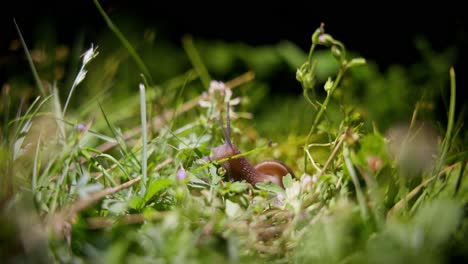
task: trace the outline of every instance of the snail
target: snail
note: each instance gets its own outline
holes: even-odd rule
[[[254,186],[258,183],[268,181],[275,183],[284,188],[282,181],[282,178],[289,173],[293,178],[294,175],[291,169],[282,162],[275,160],[269,160],[258,163],[254,166],[244,157],[237,157],[221,162],[221,165],[225,170],[229,178],[236,181],[240,181],[244,180]],[[224,128],[221,120],[218,120],[223,131],[225,140],[225,143],[212,149],[213,157],[214,160],[219,160],[229,158],[236,155],[241,154],[240,150],[231,142],[230,132],[229,103],[227,109],[227,126]]]

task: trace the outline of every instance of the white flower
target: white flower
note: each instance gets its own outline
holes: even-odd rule
[[[217,90],[218,91],[223,94],[230,98],[232,96],[232,92],[223,82],[214,80],[210,82],[209,92],[210,94],[214,94]]]
[[[277,198],[273,200],[273,205],[278,207],[282,207],[283,206],[285,202],[285,198],[283,194],[282,193],[278,193],[276,197]]]
[[[214,107],[220,110],[224,108],[228,102],[232,110],[230,113],[232,118],[238,118],[232,106],[238,105],[241,101],[241,97],[233,98],[232,100],[232,90],[223,82],[214,80],[210,82],[207,92],[203,92],[201,98],[198,103],[201,107],[205,108],[209,108]]]
[[[298,181],[294,181],[291,187],[286,189],[286,195],[288,199],[288,200],[292,200],[297,199],[300,193],[301,189],[300,183]]]
[[[315,174],[312,178],[312,182],[315,182],[313,183],[317,182],[318,178],[319,177]]]
[[[312,177],[310,175],[306,174],[304,174],[301,178],[301,183],[304,185],[306,185],[312,182]]]

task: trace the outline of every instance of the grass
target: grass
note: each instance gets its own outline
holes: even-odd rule
[[[292,263],[447,263],[466,258],[468,228],[465,210],[468,200],[468,184],[466,180],[466,153],[462,122],[455,122],[455,70],[450,67],[450,103],[447,125],[417,118],[424,109],[418,107],[407,118],[411,125],[393,127],[383,133],[378,126],[387,120],[372,120],[352,99],[353,89],[344,90],[357,79],[374,74],[369,87],[382,80],[362,58],[355,57],[321,26],[313,33],[311,53],[302,57],[304,66],[297,65],[297,79],[304,90],[303,97],[287,99],[293,102],[273,108],[281,119],[271,123],[272,114],[258,110],[269,103],[262,100],[262,80],[257,80],[251,71],[224,82],[228,89],[208,90],[213,75],[203,61],[207,59],[190,38],[183,39],[188,63],[192,63],[189,70],[159,84],[149,74],[152,68],[145,65],[144,58],[95,2],[110,28],[138,66],[131,96],[124,96],[115,103],[106,101],[104,95],[84,97],[83,90],[107,80],[103,67],[93,67],[106,52],[92,48],[84,53],[82,67],[68,93],[63,109],[58,88],[48,95],[44,89],[26,108],[2,109],[3,114],[17,111],[17,115],[4,122],[0,152],[1,185],[0,202],[0,255],[8,262],[104,262],[113,263],[142,262],[179,262],[202,263],[220,261],[256,263],[261,262]],[[252,186],[248,183],[227,181],[218,161],[210,161],[211,148],[223,143],[223,132],[215,120],[224,115],[226,102],[232,102],[232,140],[252,163],[267,159],[280,159],[293,168],[296,177],[283,178],[284,189],[268,182]],[[329,63],[323,53],[330,53],[340,66],[329,73],[330,79],[322,82],[323,65]],[[262,132],[264,125],[269,127],[277,140],[273,142]],[[29,58],[38,89],[43,81]],[[87,99],[86,112],[73,100]],[[288,134],[277,133],[293,123],[295,129]],[[440,131],[427,126],[428,122],[438,124]],[[16,99],[4,92],[4,101]],[[249,110],[258,114],[249,119]],[[273,59],[277,48],[270,50]]]

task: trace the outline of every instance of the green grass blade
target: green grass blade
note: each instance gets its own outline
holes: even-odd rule
[[[140,105],[141,119],[142,127],[141,131],[142,135],[142,171],[143,179],[142,184],[146,184],[147,182],[147,130],[146,109],[146,105],[145,86],[141,83],[139,87],[140,93]]]
[[[115,140],[119,143],[118,145],[125,156],[130,157],[132,158],[135,163],[136,164],[140,164],[138,161],[138,160],[132,152],[128,151],[127,144],[126,146],[125,140],[121,139],[123,138],[117,134],[117,132],[111,124],[105,112],[100,103],[98,103],[102,114],[109,129],[113,135]]]
[[[37,177],[38,171],[40,168],[39,153],[41,137],[41,134],[40,134],[37,141],[36,148],[33,165],[32,178],[32,188],[33,192],[35,192],[37,187]]]
[[[24,125],[24,122],[33,117],[35,112],[44,104],[46,100],[43,100],[35,110],[34,109],[34,108],[39,101],[41,97],[42,96],[38,96],[33,102],[30,107],[26,110],[26,112],[23,116],[19,117],[20,114],[18,114],[18,118],[16,118],[12,120],[8,123],[8,126],[10,126],[14,123],[18,121],[20,121],[17,127],[16,126],[15,136],[18,136],[19,132]],[[33,112],[33,114],[30,113]]]
[[[58,197],[63,194],[59,194],[62,189],[63,184],[69,173],[68,174],[70,167],[70,160],[68,159],[63,161],[64,166],[62,169],[61,176],[60,174],[59,180],[55,186],[55,188],[51,204],[50,209],[51,207],[51,212],[55,212],[56,208],[57,210],[58,202]]]
[[[10,87],[9,87],[2,89],[2,96],[1,101],[2,99],[2,105],[0,108],[3,113],[3,123],[2,128],[4,128],[5,129],[0,129],[2,133],[2,135],[0,135],[0,139],[2,139],[2,142],[8,142],[8,135],[9,131],[8,124],[8,120],[10,117],[10,108],[11,102],[10,91]]]
[[[191,37],[186,35],[183,39],[183,46],[193,66],[199,75],[203,84],[205,88],[209,87],[210,82],[211,78],[195,46]]]
[[[18,24],[17,24],[15,19],[14,18],[14,23],[21,42],[26,56],[32,72],[37,86],[38,87],[41,94],[44,98],[46,95],[45,90],[43,86],[38,73],[35,67],[31,56],[29,52],[28,48],[24,39],[19,28]]]
[[[455,74],[454,67],[450,68],[450,101],[448,117],[448,121],[447,128],[442,147],[441,155],[440,156],[437,167],[437,172],[439,172],[445,162],[446,157],[452,140],[452,132],[454,124],[455,114],[456,89],[456,85]]]
[[[63,116],[65,112],[62,112],[59,95],[58,89],[54,83],[53,91],[54,101],[53,99],[54,105],[54,112],[56,120],[57,125],[59,129],[60,137],[64,140],[65,140],[65,136],[66,137],[64,124],[59,120],[63,120]]]
[[[111,31],[115,34],[122,44],[128,51],[144,75],[145,74],[149,79],[151,83],[153,80],[152,76],[151,76],[150,72],[146,66],[143,61],[134,48],[130,43],[125,37],[116,25],[111,20],[103,9],[98,0],[94,0],[94,2],[98,10],[103,17]]]

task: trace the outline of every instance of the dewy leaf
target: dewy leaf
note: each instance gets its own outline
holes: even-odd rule
[[[158,179],[152,182],[149,186],[147,191],[145,195],[145,202],[147,202],[153,198],[157,193],[168,187],[172,185],[172,181],[170,179],[164,178],[158,178]]]

